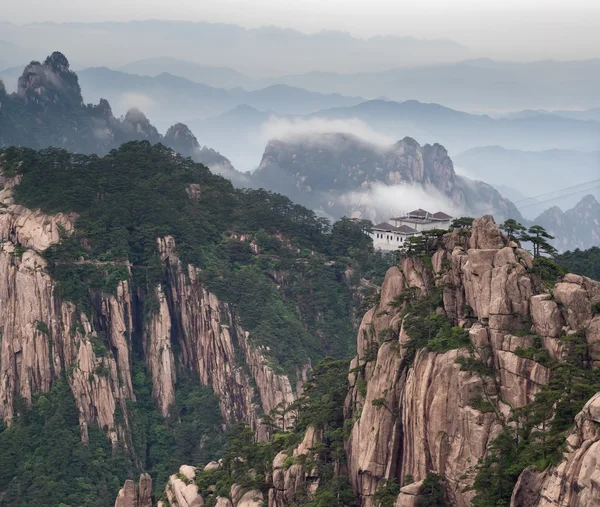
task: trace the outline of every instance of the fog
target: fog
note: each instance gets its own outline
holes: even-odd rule
[[[422,208],[434,213],[438,211],[442,211],[453,216],[462,216],[466,214],[466,210],[459,208],[434,187],[417,185],[407,183],[400,185],[387,185],[380,183],[374,183],[366,190],[344,194],[340,199],[343,204],[357,210],[355,214],[356,218],[367,218],[373,221],[389,221],[390,217],[402,215],[415,209]]]
[[[307,139],[312,139],[314,143],[322,143],[324,138],[317,134],[350,134],[365,142],[385,147],[390,145],[397,141],[394,137],[383,134],[374,130],[361,120],[354,118],[346,120],[332,120],[324,118],[294,118],[290,119],[273,116],[261,126],[259,140],[265,143],[273,139],[288,141],[300,139],[305,143]]]
[[[56,0],[50,3],[45,0],[1,0],[5,20],[17,23],[45,22],[84,22],[127,21],[137,19],[174,19],[238,24],[250,28],[272,25],[295,29],[304,33],[314,33],[323,30],[344,31],[363,38],[388,35],[433,39],[452,39],[470,48],[473,54],[515,60],[554,58],[559,59],[579,59],[596,57],[599,39],[600,6],[593,0],[574,0],[567,2],[556,0],[485,0],[422,0],[418,2],[402,2],[391,0],[361,0],[350,2],[343,0],[212,0],[174,0],[168,3],[161,0],[110,0],[101,2],[97,0]]]

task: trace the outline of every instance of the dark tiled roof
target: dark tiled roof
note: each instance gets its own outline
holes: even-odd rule
[[[439,211],[431,216],[434,218],[442,220],[445,220],[453,218],[453,217],[443,212]]]
[[[431,213],[421,208],[418,209],[408,213],[407,215],[412,216],[421,217],[425,218],[423,217],[431,216]]]
[[[377,230],[389,232],[396,232],[404,234],[414,234],[419,232],[417,230],[405,225],[401,225],[400,227],[396,227],[386,222],[381,223],[373,226],[373,230]]]
[[[397,232],[400,232],[406,234],[412,234],[417,233],[419,232],[415,229],[411,227],[405,225],[401,225],[400,227],[395,228]]]
[[[373,229],[375,229],[387,231],[391,231],[396,230],[396,227],[386,222],[383,222],[373,226]]]

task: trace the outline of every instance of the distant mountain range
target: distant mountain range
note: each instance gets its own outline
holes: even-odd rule
[[[353,106],[324,109],[299,118],[289,118],[294,121],[314,121],[318,119],[331,122],[338,131],[353,131],[352,123],[361,122],[368,128],[390,139],[400,139],[408,135],[426,142],[443,144],[453,156],[470,149],[485,146],[502,146],[508,149],[533,151],[550,150],[559,147],[563,150],[576,151],[596,151],[600,145],[600,122],[574,119],[557,115],[538,115],[519,118],[495,118],[485,115],[475,115],[455,110],[436,104],[427,104],[412,100],[400,103],[382,100],[370,100]],[[257,133],[261,132],[270,114],[245,107],[209,119],[187,120],[187,124],[207,142],[221,151],[232,152],[243,152],[246,159],[258,160],[264,143],[256,143]],[[484,179],[489,173],[485,167],[470,166],[471,177]],[[586,180],[588,169],[574,167],[577,182]],[[235,143],[235,149],[228,150],[231,142]],[[493,180],[506,184],[500,177]]]
[[[253,29],[247,29],[236,25],[202,22],[147,20],[145,21],[85,23],[35,23],[17,26],[10,23],[0,23],[0,33],[3,39],[19,46],[55,47],[70,55],[73,60],[117,68],[135,60],[166,56],[199,62],[206,66],[231,67],[254,77],[261,77],[318,70],[331,70],[341,72],[351,72],[388,69],[399,66],[463,60],[470,57],[469,49],[451,40],[424,40],[408,37],[374,37],[366,40],[341,32],[325,31],[313,34],[306,34],[290,29],[284,29],[271,26]]]
[[[239,105],[225,113],[201,122],[200,137],[209,146],[220,148],[209,141],[211,134],[224,140],[228,137],[241,145],[250,140],[263,158],[253,175],[236,171],[232,163],[218,151],[201,145],[190,129],[182,123],[173,124],[163,136],[139,109],[130,109],[120,118],[115,117],[108,101],[102,98],[97,105],[85,105],[78,78],[63,54],[55,52],[42,63],[32,62],[22,71],[16,93],[9,93],[0,85],[0,146],[18,145],[40,148],[55,146],[78,152],[103,154],[127,141],[142,140],[165,144],[227,176],[238,186],[263,187],[284,193],[299,202],[334,217],[352,213],[375,219],[387,219],[387,214],[425,204],[455,214],[495,214],[497,219],[512,217],[523,220],[516,206],[488,184],[457,174],[446,149],[438,143],[421,145],[407,136],[397,143],[369,142],[351,133],[322,131],[323,124],[334,129],[343,127],[346,121],[362,121],[361,125],[394,133],[402,129],[423,130],[453,140],[461,129],[475,136],[506,134],[507,125],[511,135],[557,136],[564,125],[575,125],[590,136],[599,123],[550,115],[550,125],[536,122],[546,115],[512,119],[496,119],[459,112],[434,104],[424,104],[414,101],[399,103],[380,100],[364,102],[354,106],[328,109],[314,114],[279,119],[295,128],[305,123],[310,130],[269,131],[273,138],[263,150],[260,131],[265,122],[270,125],[271,114],[247,105]],[[598,239],[599,207],[593,196],[587,196],[572,210],[563,212],[556,207],[544,212],[537,220],[557,235],[560,249],[584,248]],[[322,95],[284,87],[254,92],[217,89],[165,74],[154,79],[118,73],[137,83],[162,81],[168,90],[169,83],[184,84],[194,91],[203,90],[226,102],[236,92],[257,102],[282,100],[291,93],[318,102]],[[477,157],[484,157],[488,148],[463,153],[463,160],[482,173],[493,171],[487,162],[477,162]],[[593,160],[570,164],[585,167],[593,174]],[[560,165],[546,179],[556,183],[560,175]],[[541,130],[533,133],[524,128],[532,124]],[[509,179],[527,181],[516,172]],[[572,183],[575,169],[566,170]],[[98,76],[111,76],[104,69]],[[508,151],[505,167],[511,163]],[[577,154],[567,152],[573,161]]]
[[[359,97],[346,97],[335,94],[323,94],[283,85],[272,85],[266,88],[249,92],[240,88],[230,89],[217,88],[167,73],[162,73],[155,77],[143,76],[102,68],[89,68],[78,72],[83,87],[85,100],[94,103],[103,98],[109,100],[115,109],[124,111],[131,107],[138,107],[145,110],[159,124],[170,124],[178,119],[193,117],[204,117],[218,114],[242,104],[246,104],[256,108],[276,111],[280,114],[293,115],[309,113],[325,107],[338,107],[355,105],[365,100]]]
[[[261,86],[274,82],[296,86],[325,93],[335,92],[346,95],[359,95],[367,97],[384,96],[397,101],[412,99],[421,101],[442,103],[450,107],[471,111],[502,112],[528,108],[551,109],[585,109],[600,107],[600,59],[567,62],[547,61],[520,63],[495,61],[487,59],[478,59],[446,64],[420,65],[409,68],[398,68],[377,72],[362,72],[351,74],[343,74],[336,72],[312,72],[280,76],[262,81]]]
[[[189,61],[171,57],[153,57],[135,61],[127,64],[118,69],[123,72],[145,76],[156,77],[163,73],[167,73],[218,88],[225,88],[227,89],[240,87],[248,89],[254,89],[260,81],[243,74],[231,68],[219,66],[210,66],[202,65]]]

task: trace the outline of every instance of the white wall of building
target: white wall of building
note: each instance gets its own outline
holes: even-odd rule
[[[370,235],[373,240],[373,245],[375,250],[381,249],[382,250],[395,250],[402,246],[404,242],[408,236],[399,233],[391,232],[387,232],[373,231]]]

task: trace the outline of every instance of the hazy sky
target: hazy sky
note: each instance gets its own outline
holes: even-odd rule
[[[4,20],[19,23],[38,21],[94,21],[145,19],[152,18],[235,23],[249,28],[271,24],[311,32],[327,29],[343,30],[359,36],[367,37],[375,35],[405,35],[426,38],[450,38],[468,46],[477,53],[490,56],[533,55],[558,59],[600,57],[600,2],[596,0],[363,0],[52,0],[0,0],[1,16]]]

